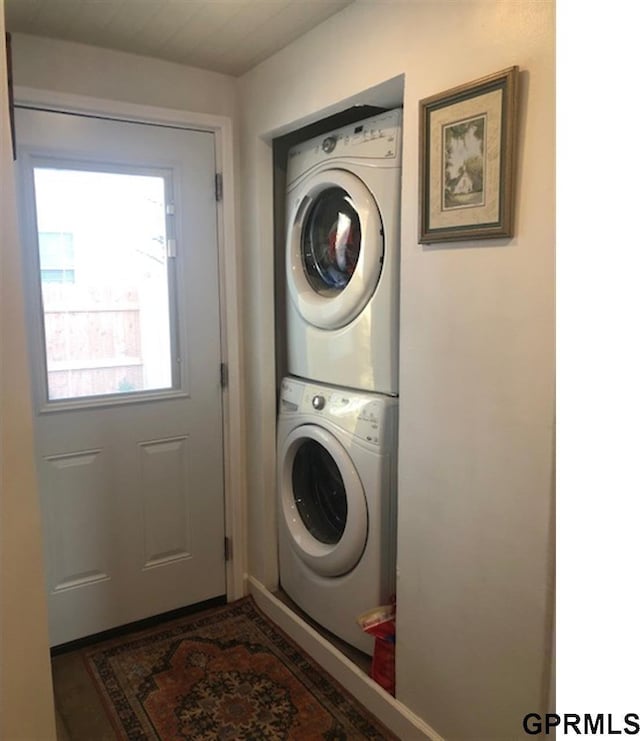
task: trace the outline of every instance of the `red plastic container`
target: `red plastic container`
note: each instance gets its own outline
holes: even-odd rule
[[[395,600],[390,605],[386,605],[375,608],[360,616],[358,621],[363,631],[375,637],[374,650],[370,676],[382,687],[395,697],[395,646],[396,638],[395,615]]]

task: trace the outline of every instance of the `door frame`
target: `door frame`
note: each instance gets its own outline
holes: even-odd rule
[[[85,114],[94,117],[214,132],[216,167],[224,182],[224,196],[217,204],[217,242],[218,246],[221,340],[221,360],[227,366],[226,381],[222,388],[225,534],[232,544],[226,566],[227,600],[232,601],[248,593],[246,577],[247,562],[245,433],[243,418],[244,392],[241,380],[243,345],[240,321],[240,279],[236,245],[236,213],[235,204],[233,123],[231,117],[177,110],[80,95],[61,93],[18,85],[14,90],[15,106],[67,113]],[[215,185],[212,172],[212,190]],[[218,377],[217,368],[212,375]]]

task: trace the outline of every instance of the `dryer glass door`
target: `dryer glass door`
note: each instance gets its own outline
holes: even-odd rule
[[[334,186],[322,192],[316,199],[311,208],[302,232],[302,247],[305,271],[307,279],[314,290],[323,296],[332,297],[340,293],[349,283],[358,260],[361,244],[361,231],[360,220],[352,200],[347,192],[340,188]]]
[[[373,295],[380,279],[384,256],[384,237],[381,217],[373,196],[361,180],[353,174],[339,170],[330,170],[313,175],[290,198],[288,209],[287,255],[286,262],[288,292],[297,310],[306,322],[321,329],[339,329],[355,319],[366,307]]]

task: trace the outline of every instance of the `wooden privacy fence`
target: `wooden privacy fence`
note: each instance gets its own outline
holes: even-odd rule
[[[140,302],[137,288],[128,286],[88,286],[69,283],[42,283],[49,399],[71,398],[138,390],[143,388],[143,361],[141,349],[140,314]]]

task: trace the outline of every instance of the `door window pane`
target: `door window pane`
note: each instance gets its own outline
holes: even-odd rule
[[[165,177],[148,175],[39,167],[34,169],[41,288],[49,401],[174,388],[176,380],[173,376],[170,265],[167,253]]]

